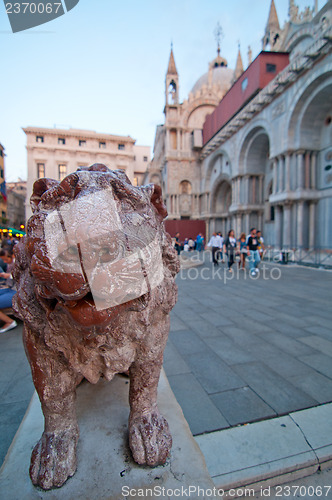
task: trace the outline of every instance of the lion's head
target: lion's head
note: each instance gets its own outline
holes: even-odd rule
[[[151,185],[140,187],[133,186],[123,171],[119,170],[112,171],[99,163],[88,168],[80,169],[59,182],[51,179],[40,179],[35,182],[31,199],[33,214],[28,222],[25,249],[18,250],[18,254],[24,254],[25,267],[19,258],[16,273],[18,279],[23,267],[28,268],[34,285],[34,293],[47,312],[60,307],[77,323],[84,327],[103,325],[113,315],[125,307],[135,311],[145,308],[154,291],[165,287],[165,280],[172,280],[179,269],[178,260],[162,222],[167,215],[159,186]]]

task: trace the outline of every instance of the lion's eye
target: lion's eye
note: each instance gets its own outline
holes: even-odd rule
[[[107,262],[114,261],[118,259],[123,257],[123,246],[118,242],[113,242],[109,244],[101,247],[99,251],[99,255],[101,262]]]
[[[102,249],[101,247],[100,254],[102,256],[109,255],[110,253],[110,248],[108,247],[103,247]]]
[[[62,260],[67,262],[72,261],[76,261],[79,257],[78,249],[77,246],[73,245],[71,246],[61,253],[60,258]]]
[[[78,255],[78,251],[77,246],[72,246],[70,247],[69,247],[67,251],[69,255]]]

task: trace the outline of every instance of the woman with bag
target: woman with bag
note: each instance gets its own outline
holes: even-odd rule
[[[231,272],[233,271],[232,266],[234,264],[234,260],[237,244],[233,229],[231,229],[228,233],[228,235],[224,243],[223,247],[228,259],[228,271]]]

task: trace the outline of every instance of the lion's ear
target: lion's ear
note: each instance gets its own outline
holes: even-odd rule
[[[147,186],[150,190],[151,196],[151,202],[154,206],[162,219],[166,218],[168,214],[167,211],[166,207],[163,201],[162,194],[162,190],[160,186],[155,184],[150,184]]]
[[[54,179],[44,178],[43,178],[36,180],[33,186],[33,192],[30,198],[30,203],[32,211],[35,212],[37,209],[39,203],[43,194],[44,193],[51,188],[60,183]]]

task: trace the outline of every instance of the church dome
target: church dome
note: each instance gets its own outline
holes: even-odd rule
[[[197,81],[193,87],[191,91],[194,95],[199,91],[205,86],[208,88],[217,87],[219,91],[225,94],[229,89],[234,78],[234,70],[227,67],[227,61],[218,54],[218,57],[211,62],[209,66],[209,71],[200,77]]]

